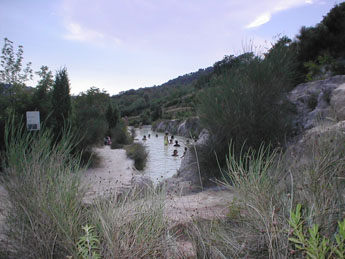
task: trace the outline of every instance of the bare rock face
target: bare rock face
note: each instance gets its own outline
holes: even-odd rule
[[[343,83],[334,90],[331,95],[330,104],[334,113],[336,120],[341,121],[345,120],[345,83]]]
[[[168,132],[171,134],[175,134],[181,136],[187,137],[188,138],[195,135],[199,135],[199,134],[202,129],[200,125],[199,119],[196,117],[192,117],[194,118],[190,118],[183,120],[174,120],[162,121],[152,128],[153,131],[162,132]]]
[[[316,126],[317,122],[321,120],[327,121],[328,118],[335,118],[341,120],[344,118],[345,113],[344,109],[345,91],[345,75],[338,75],[327,79],[301,84],[299,85],[290,92],[288,98],[296,107],[297,111],[297,115],[295,119],[295,124],[300,132],[310,129]]]

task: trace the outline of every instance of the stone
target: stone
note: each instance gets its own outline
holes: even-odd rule
[[[334,113],[342,118],[343,114],[344,104],[344,88],[339,86],[345,83],[345,75],[338,75],[329,78],[308,83],[304,83],[297,86],[289,93],[288,98],[296,107],[297,113],[294,119],[297,133],[300,133],[316,126],[319,121],[324,120],[324,121],[331,117],[334,117]]]
[[[331,95],[330,104],[334,113],[336,120],[340,121],[345,120],[345,83],[343,83],[335,89],[333,91]]]

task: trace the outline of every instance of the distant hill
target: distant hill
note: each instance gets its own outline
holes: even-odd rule
[[[142,88],[136,90],[132,89],[127,91],[121,92],[117,95],[112,96],[112,100],[120,109],[122,116],[126,116],[130,118],[131,125],[140,123],[147,124],[159,118],[167,119],[188,117],[195,115],[194,102],[195,93],[197,81],[201,78],[206,77],[213,73],[214,69],[212,66],[204,69],[199,69],[198,71],[189,73],[170,80],[162,85]]]

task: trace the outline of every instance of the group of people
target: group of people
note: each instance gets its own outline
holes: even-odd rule
[[[174,136],[172,135],[169,141],[169,136],[168,132],[166,132],[164,138],[164,145],[172,145],[173,143],[173,147],[177,147],[176,148],[181,146],[178,141],[179,140],[175,140]],[[151,136],[150,134],[146,135],[148,136],[144,135],[143,134],[142,141],[146,141],[151,138]],[[177,157],[179,156],[178,151],[178,149],[174,149],[172,156]],[[182,158],[184,157],[187,151],[187,146],[186,148],[185,146],[183,155],[180,157]],[[186,144],[189,145],[189,140],[187,140]],[[155,134],[156,138],[158,138],[158,134]]]
[[[104,138],[104,145],[111,145],[112,144],[110,136],[108,136]]]
[[[169,139],[168,132],[166,132],[164,138],[164,145],[169,145],[170,143],[170,145],[174,143],[174,136],[172,135],[169,142]],[[179,156],[178,151],[177,149],[174,149],[172,156],[177,157]],[[180,143],[179,145],[178,140],[175,140],[175,144],[172,146],[176,147],[180,147]],[[184,148],[184,154],[180,157],[182,158],[184,157],[187,151],[187,147]],[[187,144],[189,144],[189,140],[187,140]]]

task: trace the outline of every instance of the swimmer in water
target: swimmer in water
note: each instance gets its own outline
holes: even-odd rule
[[[178,155],[178,151],[175,149],[173,152],[172,156],[177,157]]]
[[[180,147],[180,145],[176,139],[174,146],[175,147]]]
[[[142,139],[144,141],[148,140],[147,139],[145,134]]]

